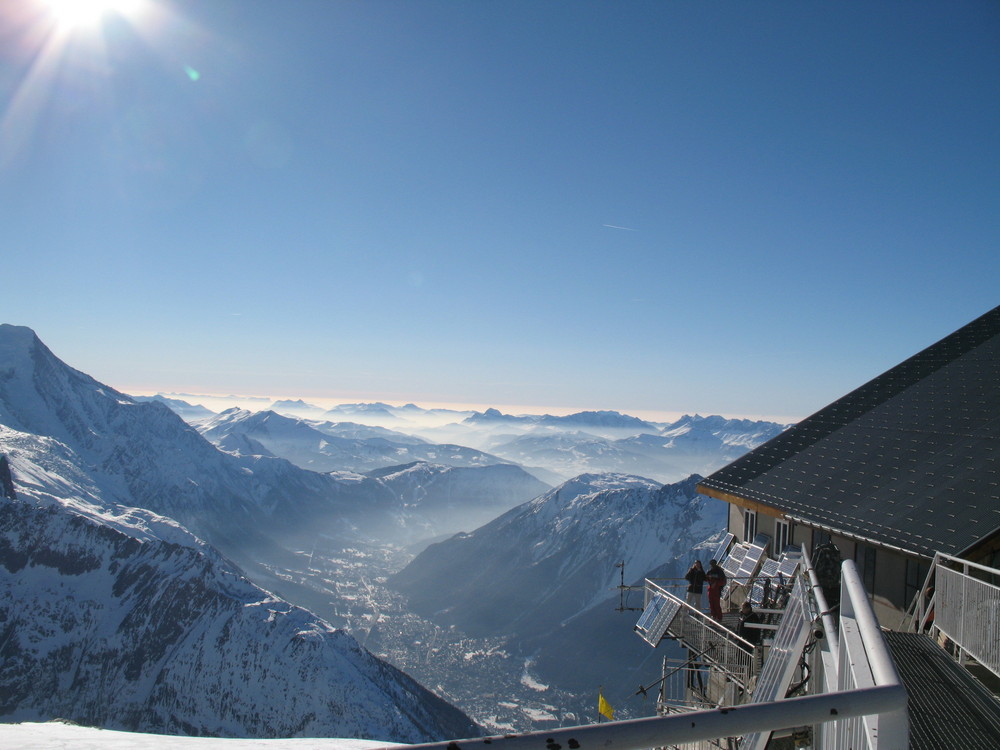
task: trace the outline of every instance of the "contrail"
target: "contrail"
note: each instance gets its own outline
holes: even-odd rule
[[[602,226],[615,229],[627,231],[637,231],[636,229],[627,227],[607,224],[603,224]]]

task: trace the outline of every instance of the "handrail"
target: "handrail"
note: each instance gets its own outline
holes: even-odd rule
[[[900,631],[922,632],[926,624],[927,615],[933,608],[933,596],[930,601],[925,601],[923,594],[931,586],[931,582],[934,578],[942,553],[936,552],[929,567],[923,583],[910,603],[900,620],[898,627]]]
[[[849,595],[841,599],[841,614],[843,618],[852,617],[858,623],[858,631],[864,644],[873,679],[880,685],[893,684],[902,686],[902,681],[891,655],[881,634],[881,627],[868,602],[868,594],[852,560],[845,560],[842,566],[842,589]],[[855,602],[864,602],[866,606],[854,607]]]
[[[735,641],[738,646],[751,653],[754,651],[755,646],[750,642],[700,610],[693,607],[684,600],[667,590],[654,583],[650,579],[646,579],[648,586],[657,592],[674,600],[680,604],[687,617],[694,620],[700,625],[709,627],[716,632],[723,631],[721,634],[728,636],[730,640]]]
[[[902,685],[886,685],[733,707],[688,712],[668,716],[618,721],[535,732],[404,746],[387,746],[373,750],[400,750],[470,750],[485,747],[491,750],[613,750],[642,750],[646,748],[674,745],[795,727],[900,710],[906,708],[906,693]]]

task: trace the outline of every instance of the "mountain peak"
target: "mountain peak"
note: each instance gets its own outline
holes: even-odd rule
[[[15,365],[14,369],[19,369],[30,363],[28,357],[34,352],[39,350],[53,356],[31,328],[6,324],[0,324],[0,363],[6,364],[11,363]]]

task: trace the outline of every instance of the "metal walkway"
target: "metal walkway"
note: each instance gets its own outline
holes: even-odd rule
[[[884,635],[908,694],[908,709],[910,724],[910,749],[915,750],[941,750],[945,748],[961,748],[965,750],[994,750],[1000,747],[1000,702],[962,667],[953,660],[928,635],[887,631]]]

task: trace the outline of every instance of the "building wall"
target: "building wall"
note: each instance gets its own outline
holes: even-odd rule
[[[729,502],[729,508],[728,531],[734,534],[738,541],[744,541],[744,529],[743,508]]]
[[[874,608],[883,626],[891,628],[897,627],[910,602],[914,592],[913,581],[923,581],[916,568],[918,563],[925,565],[925,561],[888,549],[864,544],[847,537],[829,533],[801,523],[793,523],[791,529],[791,543],[805,547],[811,554],[816,546],[828,539],[837,545],[843,559],[850,559],[854,561],[871,596]],[[735,535],[738,541],[748,541],[744,522],[746,509],[730,502],[729,517],[729,531]],[[763,533],[774,539],[777,517],[756,510],[756,533]]]

